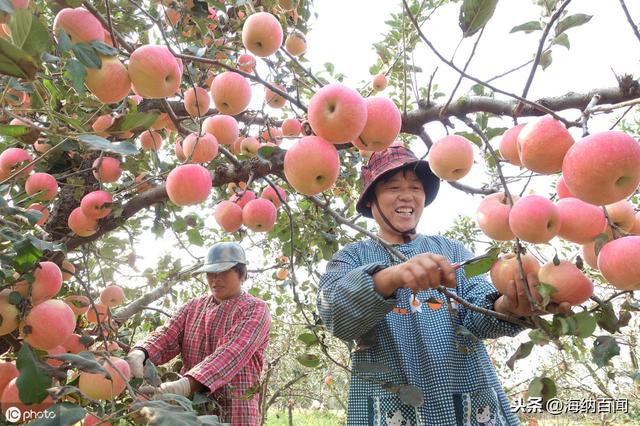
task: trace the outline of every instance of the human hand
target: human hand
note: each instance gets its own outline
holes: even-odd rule
[[[528,299],[524,279],[518,277],[515,281],[511,280],[508,284],[504,293],[494,302],[494,310],[501,313],[512,316],[533,316],[534,310]],[[571,309],[571,305],[566,302],[559,303],[551,302],[545,307],[543,314],[569,313]],[[539,283],[536,274],[527,274],[527,280],[533,299],[538,303],[542,303],[542,296],[534,289]]]
[[[443,256],[432,253],[425,253],[416,256],[401,264],[388,268],[393,274],[393,280],[397,288],[410,288],[414,293],[432,288],[436,288],[442,285],[453,288],[456,288],[456,280],[455,271],[449,261]]]
[[[191,393],[191,386],[188,377],[184,377],[178,380],[164,383],[162,383],[159,389],[159,393],[168,393],[180,395],[185,397],[189,397]]]
[[[126,358],[126,360],[129,365],[132,375],[136,378],[143,378],[144,370],[145,353],[139,349],[135,349],[130,351]]]

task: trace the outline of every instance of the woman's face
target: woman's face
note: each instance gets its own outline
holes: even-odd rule
[[[392,229],[382,218],[380,211],[396,229],[403,232],[411,230],[417,226],[424,208],[425,194],[421,180],[417,176],[413,170],[400,171],[384,182],[377,183],[374,190],[377,201],[377,207],[372,202],[371,207],[373,217],[379,225],[381,238],[391,243],[403,243],[402,235]]]

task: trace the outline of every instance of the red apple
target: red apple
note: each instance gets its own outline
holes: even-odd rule
[[[553,286],[556,290],[551,296],[551,301],[558,303],[566,302],[572,305],[579,305],[590,299],[593,293],[593,283],[572,263],[566,260],[561,260],[558,266],[551,261],[542,266],[538,273],[539,282]]]
[[[360,136],[351,142],[360,149],[372,151],[380,151],[384,150],[395,141],[400,132],[402,122],[400,112],[394,102],[387,98],[381,97],[372,97],[364,99],[367,107],[367,118],[365,126]]]
[[[334,146],[321,137],[315,136],[306,136],[294,144],[287,152],[284,159],[284,172],[287,180],[292,187],[297,191],[306,195],[315,195],[328,189],[336,182],[340,169],[340,164],[338,152]]]
[[[275,223],[277,216],[276,208],[271,201],[263,198],[259,198],[248,202],[242,210],[242,218],[243,224],[253,231],[260,232],[266,232],[270,230]]]
[[[365,127],[367,120],[367,106],[361,95],[356,91],[342,84],[334,83],[323,87],[311,97],[308,109],[308,117],[311,127],[317,136],[327,141],[335,144],[351,142],[361,134]]]
[[[548,115],[536,119],[526,124],[520,131],[517,137],[517,146],[521,162],[523,166],[532,171],[544,174],[549,174],[561,171],[564,157],[570,147],[574,144],[574,140],[562,122]]]
[[[590,242],[598,235],[605,231],[606,219],[602,208],[584,202],[576,198],[568,197],[558,201],[557,205],[560,216],[560,229],[558,232],[558,236],[566,240],[579,244],[584,244]]]
[[[520,264],[519,263],[516,254],[510,253],[500,258],[491,268],[490,273],[491,281],[501,294],[505,294],[511,281],[515,281],[517,277],[526,276],[529,274],[537,274],[540,268],[540,264],[534,256],[528,253],[521,255],[521,260],[524,271],[524,275],[521,274]]]
[[[479,226],[483,233],[493,240],[507,241],[516,237],[509,226],[509,214],[511,210],[511,206],[504,192],[498,192],[487,196],[479,204],[477,210],[477,221]],[[520,198],[516,195],[512,195],[512,199],[514,203]]]
[[[505,160],[514,165],[518,166],[522,165],[519,155],[517,145],[517,139],[519,134],[522,129],[526,124],[519,124],[507,130],[502,136],[500,140],[499,149],[501,155]]]
[[[252,93],[250,85],[246,78],[239,74],[231,71],[226,71],[215,77],[211,86],[211,95],[216,107],[221,113],[229,115],[236,115],[246,110],[250,102]]]
[[[156,45],[144,45],[139,47],[131,54],[129,64],[129,73],[135,92],[145,98],[164,98],[173,96],[179,88],[181,82],[182,70],[182,63],[175,58],[171,52],[166,46]]]
[[[266,12],[257,12],[248,17],[243,25],[242,32],[242,41],[245,48],[258,57],[267,57],[273,54],[282,46],[283,34],[282,28],[277,18],[271,14]]]
[[[444,180],[451,181],[457,181],[466,175],[470,170],[473,165],[473,150],[472,143],[467,139],[458,135],[449,135],[435,142],[429,151],[427,158],[432,171],[437,176]]]
[[[204,202],[208,197],[212,188],[212,181],[210,173],[205,167],[197,164],[187,164],[176,167],[169,173],[166,183],[166,190],[169,197],[172,202],[179,206],[198,204]]]
[[[240,229],[243,221],[243,208],[236,203],[225,199],[216,205],[214,216],[216,221],[220,226],[223,229],[227,232],[235,232]]]
[[[560,216],[558,207],[546,198],[538,195],[529,195],[521,198],[515,203],[511,210],[509,217],[509,225],[514,234],[523,240],[537,244],[546,243],[556,236],[560,228]]]
[[[597,259],[597,265],[605,279],[615,287],[622,290],[640,290],[640,261],[640,236],[626,236],[611,241],[605,244],[602,248]]]
[[[237,120],[234,117],[227,115],[218,114],[213,116],[208,117],[203,121],[202,126],[203,131],[214,135],[219,144],[232,145],[239,136],[239,128]]]

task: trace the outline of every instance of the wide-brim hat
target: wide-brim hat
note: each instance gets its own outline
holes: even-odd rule
[[[417,176],[422,182],[425,194],[425,206],[429,205],[435,198],[438,192],[440,184],[440,180],[437,176],[433,174],[427,161],[418,159],[413,152],[401,145],[391,145],[386,150],[375,152],[372,154],[367,164],[362,166],[361,175],[363,184],[363,188],[355,209],[365,217],[372,218],[371,207],[366,205],[369,198],[370,192],[374,190],[375,183],[386,174],[390,174],[399,169],[407,167],[412,167]]]
[[[247,264],[246,256],[244,251],[240,244],[233,242],[220,242],[213,245],[208,252],[205,263],[202,267],[195,271],[195,273],[205,272],[212,273],[220,273],[228,270],[239,264]]]

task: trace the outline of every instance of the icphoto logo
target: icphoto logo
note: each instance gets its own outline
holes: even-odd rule
[[[22,417],[22,414],[20,409],[16,407],[9,407],[5,412],[5,417],[8,421],[12,423],[16,423],[20,421]]]

